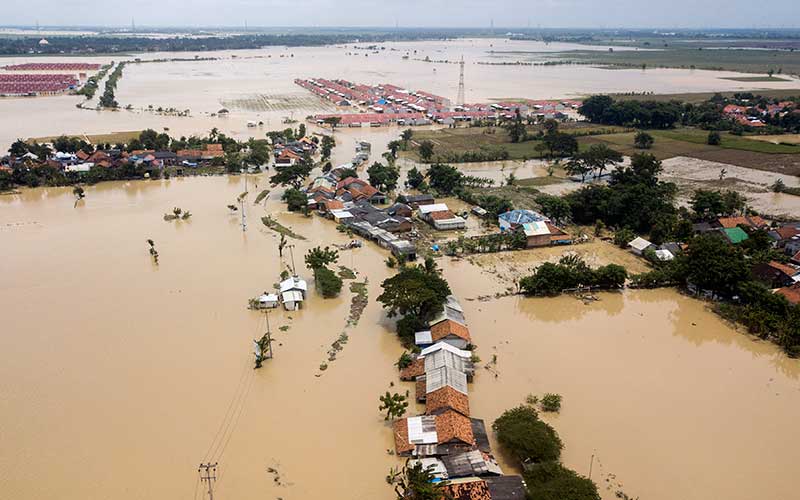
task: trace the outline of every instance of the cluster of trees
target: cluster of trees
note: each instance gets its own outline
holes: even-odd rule
[[[678,223],[674,201],[678,188],[672,183],[660,181],[658,175],[662,169],[661,162],[650,154],[640,153],[633,156],[630,166],[618,167],[612,171],[608,185],[595,184],[586,186],[566,196],[566,201],[570,204],[573,221],[584,224],[592,224],[599,220],[608,226],[626,227],[641,233],[656,231],[663,234],[671,234]]]
[[[583,183],[587,175],[594,173],[595,177],[600,177],[609,166],[622,162],[623,158],[622,154],[604,144],[595,144],[585,151],[574,154],[565,167],[565,171],[570,175],[580,176]]]
[[[601,500],[596,486],[592,481],[561,465],[559,461],[563,445],[557,433],[551,426],[539,419],[537,411],[531,406],[525,405],[505,411],[492,425],[499,443],[524,469],[523,475],[530,500]]]
[[[423,329],[432,318],[441,311],[451,290],[447,282],[442,276],[433,259],[428,257],[423,264],[409,265],[401,263],[398,273],[382,282],[383,293],[376,298],[388,312],[389,317],[402,316],[397,322],[397,333],[404,345],[413,345],[415,332]]]
[[[482,253],[493,253],[502,251],[523,249],[526,247],[527,241],[523,233],[519,231],[508,231],[503,232],[471,237],[460,236],[455,240],[447,241],[444,245],[443,251],[447,255],[469,254]]]
[[[327,246],[324,248],[318,246],[309,250],[305,257],[306,266],[313,271],[315,286],[325,299],[337,296],[341,291],[343,284],[343,280],[333,271],[328,266],[338,261],[338,251]]]
[[[618,289],[623,287],[628,276],[627,270],[623,267],[615,264],[611,264],[593,269],[588,266],[581,258],[574,255],[568,255],[561,258],[558,263],[545,263],[538,267],[533,275],[522,278],[519,283],[520,288],[525,294],[540,296],[552,296],[557,295],[568,289],[574,289],[580,287],[589,287],[607,289]]]
[[[293,165],[282,167],[275,174],[270,177],[270,183],[274,186],[280,185],[285,186],[290,186],[297,191],[300,188],[311,173],[315,165],[314,161],[307,152]]]
[[[397,186],[398,180],[400,176],[399,168],[392,165],[385,165],[379,162],[375,162],[367,170],[369,184],[383,192],[388,192],[394,190]]]
[[[102,107],[111,108],[117,108],[118,104],[115,98],[115,92],[117,83],[122,74],[122,72],[126,63],[121,61],[114,69],[106,81],[104,92],[99,101],[99,103]]]
[[[672,128],[682,118],[682,106],[680,102],[638,101],[629,100],[623,101],[615,101],[612,97],[605,95],[596,95],[585,100],[579,109],[579,113],[586,117],[589,121],[609,125],[627,126],[652,129],[663,129]]]
[[[493,184],[493,180],[469,176],[465,175],[456,168],[450,165],[439,163],[435,163],[430,166],[426,174],[428,186],[440,194],[445,195],[457,193],[467,187],[484,187]],[[411,179],[411,173],[408,178]]]

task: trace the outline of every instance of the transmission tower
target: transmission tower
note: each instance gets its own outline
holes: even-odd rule
[[[205,464],[201,463],[198,469],[200,476],[201,481],[207,482],[208,486],[208,492],[209,500],[213,500],[213,484],[216,479],[216,469],[218,464],[216,462],[212,464],[211,462]]]
[[[465,105],[465,95],[464,72],[464,66],[465,66],[463,54],[459,63],[460,70],[459,81],[458,93],[457,98],[457,105]]]

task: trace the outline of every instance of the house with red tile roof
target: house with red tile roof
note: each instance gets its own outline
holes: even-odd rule
[[[437,415],[451,410],[468,417],[470,413],[469,406],[469,396],[449,386],[445,386],[426,394],[426,415]]]
[[[800,304],[800,284],[796,284],[780,288],[774,292],[785,297],[791,304],[796,305]]]
[[[460,349],[464,349],[467,345],[471,343],[471,338],[469,330],[467,327],[455,321],[447,319],[434,325],[430,328],[432,343],[442,341]]]

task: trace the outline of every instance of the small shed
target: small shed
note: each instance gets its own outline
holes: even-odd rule
[[[279,298],[277,294],[271,294],[265,293],[257,298],[257,309],[264,309],[277,308],[279,303]]]
[[[675,257],[673,253],[669,250],[665,249],[656,249],[655,253],[657,260],[662,261],[670,261],[674,259]]]
[[[415,333],[415,344],[418,346],[430,346],[433,342],[430,330],[425,331],[420,331]]]

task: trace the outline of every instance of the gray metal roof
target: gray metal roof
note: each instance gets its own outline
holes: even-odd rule
[[[467,378],[465,373],[446,366],[441,367],[427,372],[425,380],[426,386],[426,394],[448,386],[464,394],[468,394],[467,383]]]
[[[478,450],[473,450],[467,452],[441,457],[447,472],[447,476],[451,478],[493,475],[502,475],[502,471],[500,467],[494,459],[485,455]]]
[[[430,372],[443,367],[448,367],[469,375],[474,374],[474,365],[468,358],[464,358],[450,351],[444,350],[439,350],[424,357],[425,372]]]

